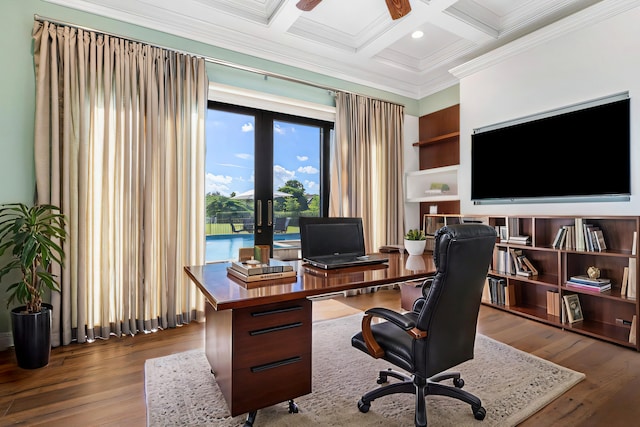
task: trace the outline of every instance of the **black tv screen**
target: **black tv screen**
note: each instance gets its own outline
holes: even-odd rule
[[[630,195],[630,99],[626,98],[558,114],[542,115],[538,118],[503,127],[487,127],[485,131],[476,130],[472,136],[471,147],[471,200],[477,203],[496,201],[502,203],[536,201],[578,201],[595,198]]]

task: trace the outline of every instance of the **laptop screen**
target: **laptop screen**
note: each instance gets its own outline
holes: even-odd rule
[[[313,217],[299,217],[302,258],[314,258],[319,256],[323,256],[339,254],[354,254],[359,256],[365,255],[363,230],[361,218],[338,217],[325,218]]]

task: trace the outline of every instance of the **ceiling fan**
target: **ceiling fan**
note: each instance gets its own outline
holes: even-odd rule
[[[390,14],[392,19],[395,20],[401,18],[406,15],[411,11],[411,8],[409,0],[385,0]],[[301,10],[306,11],[310,11],[318,5],[322,0],[299,0],[296,6]]]

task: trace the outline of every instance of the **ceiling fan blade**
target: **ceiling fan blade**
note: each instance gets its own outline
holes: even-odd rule
[[[406,15],[411,11],[411,6],[409,0],[386,0],[387,6],[392,19],[395,20],[401,18]]]
[[[305,11],[310,11],[318,5],[322,0],[300,0],[296,5],[298,9]]]

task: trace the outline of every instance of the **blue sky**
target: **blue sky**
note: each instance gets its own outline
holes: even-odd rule
[[[228,197],[232,191],[238,194],[253,188],[254,176],[254,140],[255,136],[253,116],[213,110],[209,110],[206,126],[207,145],[205,170],[206,174],[205,193],[218,192]],[[319,194],[319,154],[320,141],[318,128],[277,121],[274,125],[274,189],[278,189],[288,180],[295,179],[301,182],[308,194]]]

